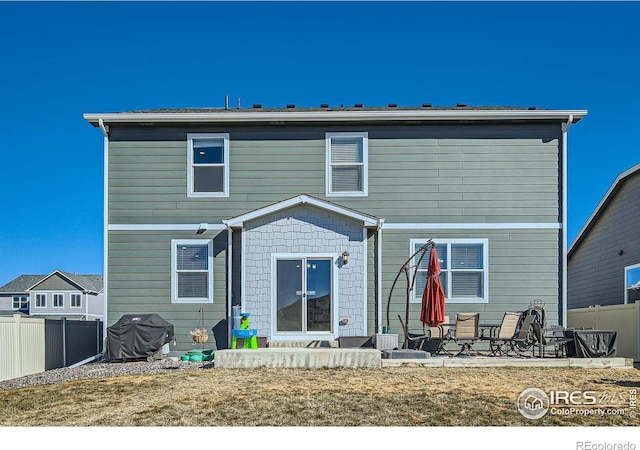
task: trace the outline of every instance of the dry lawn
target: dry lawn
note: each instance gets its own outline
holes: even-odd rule
[[[538,420],[525,419],[516,409],[517,396],[526,388],[538,387],[544,390],[595,391],[599,398],[628,399],[632,390],[640,390],[640,371],[612,369],[520,368],[436,368],[402,367],[380,369],[325,369],[313,370],[291,369],[200,369],[179,371],[169,374],[141,375],[69,382],[0,392],[0,426],[345,426],[546,426],[638,426],[627,400],[625,414],[600,417],[579,415],[562,416],[549,414]]]

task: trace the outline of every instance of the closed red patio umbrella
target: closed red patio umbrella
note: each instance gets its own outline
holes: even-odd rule
[[[432,327],[436,327],[444,323],[445,319],[445,295],[444,290],[439,278],[440,270],[439,260],[435,246],[431,247],[427,276],[427,282],[423,293],[420,320],[427,326]]]

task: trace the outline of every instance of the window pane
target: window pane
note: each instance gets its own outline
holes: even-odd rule
[[[626,272],[627,282],[626,289],[627,287],[627,303],[634,303],[640,299],[640,267],[635,268],[629,269],[628,268]]]
[[[482,244],[451,244],[452,262],[452,269],[483,269],[483,253]]]
[[[483,298],[483,272],[451,272],[452,282],[452,298]]]
[[[201,167],[195,166],[194,169],[194,187],[193,185],[194,192],[224,192],[224,166],[217,166],[211,167],[207,166]]]
[[[224,149],[222,140],[198,140],[194,139],[193,144],[193,160],[194,164],[224,164]]]
[[[342,167],[332,167],[332,192],[358,192],[363,191],[363,185],[362,166],[350,166]]]
[[[179,244],[177,247],[177,270],[208,270],[208,245],[185,245]]]
[[[208,273],[178,273],[178,298],[208,298]]]
[[[363,163],[363,143],[362,138],[357,137],[349,138],[348,137],[340,138],[333,137],[331,140],[331,163]]]

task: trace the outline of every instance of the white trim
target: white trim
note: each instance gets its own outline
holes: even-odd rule
[[[569,116],[568,120],[562,127],[562,144],[561,155],[562,159],[561,176],[562,176],[561,187],[562,216],[561,220],[563,225],[561,233],[561,246],[560,250],[561,258],[561,300],[562,310],[559,319],[562,326],[566,327],[567,323],[568,287],[568,256],[567,247],[568,241],[566,224],[568,215],[567,208],[568,203],[567,198],[567,177],[568,171],[567,158],[568,154],[567,149],[567,138],[568,131],[573,122],[573,116]]]
[[[34,309],[47,308],[47,294],[45,293],[34,293]],[[39,306],[38,303],[38,296],[43,296],[44,298],[44,306]]]
[[[522,229],[562,229],[562,223],[393,223],[385,222],[383,226],[383,230],[479,230]]]
[[[228,111],[222,110],[214,112],[177,112],[169,113],[155,112],[123,113],[83,113],[83,118],[95,126],[101,118],[106,123],[179,123],[200,122],[225,123],[287,121],[345,121],[364,120],[368,121],[445,120],[476,120],[481,121],[504,120],[555,120],[566,121],[571,114],[575,123],[587,115],[587,110],[543,110],[499,109],[412,109],[350,110],[334,110],[256,111]]]
[[[12,310],[18,311],[24,307],[28,305],[30,305],[30,298],[29,294],[13,294],[11,298],[12,302]],[[19,307],[17,308],[14,306],[15,298],[19,298]],[[24,302],[21,300],[25,300]]]
[[[628,290],[627,286],[628,282],[627,272],[630,270],[636,269],[640,268],[640,263],[629,266],[625,266],[624,269],[624,304],[628,304]]]
[[[483,244],[483,277],[484,297],[481,299],[451,298],[447,296],[446,301],[447,304],[484,304],[489,303],[490,290],[489,289],[489,240],[486,238],[442,238],[444,239],[430,238],[437,244]],[[419,239],[410,239],[410,244],[409,255],[415,254],[415,244],[425,244],[428,240],[421,238]],[[420,303],[421,299],[417,299],[414,291],[410,297],[410,303]],[[451,277],[447,277],[449,287],[448,292],[451,296],[452,286]],[[410,271],[410,277],[412,280],[416,268],[412,267]],[[451,255],[448,253],[448,260],[451,261]],[[450,266],[447,270],[451,274]],[[428,254],[424,257],[428,258]]]
[[[383,236],[382,229],[384,224],[383,222],[377,230],[377,259],[376,263],[377,279],[377,288],[378,310],[378,314],[377,333],[382,334],[383,318],[382,308],[383,306],[382,295],[383,291],[382,276],[382,248]]]
[[[363,324],[362,335],[364,336],[368,335],[367,328],[368,286],[367,280],[368,268],[368,230],[365,228],[363,228],[363,291]]]
[[[367,215],[306,195],[300,195],[250,212],[227,220],[223,220],[224,224],[231,227],[243,227],[245,222],[275,213],[293,206],[308,204],[324,210],[356,220],[363,222],[364,226],[372,227],[376,226],[380,223],[380,219]]]
[[[214,267],[213,240],[209,239],[171,239],[171,304],[214,303]],[[178,298],[177,267],[177,254],[176,247],[179,245],[207,245],[208,249],[208,259],[207,263],[208,267],[208,294],[207,298]]]
[[[246,275],[247,271],[246,264],[246,244],[245,231],[241,230],[241,266],[241,313],[245,312],[246,298]],[[232,312],[229,313],[232,314]]]
[[[270,329],[270,339],[275,340],[318,340],[337,339],[339,335],[339,281],[339,268],[336,262],[337,256],[333,253],[271,253],[271,279],[270,320],[271,324]],[[276,327],[277,305],[277,260],[310,259],[326,259],[330,260],[332,269],[331,274],[332,278],[331,282],[332,294],[331,302],[332,318],[331,331],[327,332],[315,332],[311,333],[305,332],[277,332]],[[302,269],[303,287],[306,286],[306,270]]]
[[[227,256],[226,254],[227,262],[227,338],[228,336],[227,348],[231,348],[232,324],[232,313],[233,291],[233,234],[233,230],[229,227],[227,227]]]
[[[207,230],[221,231],[227,228],[221,224],[210,224],[206,224],[111,224],[107,225],[108,231],[197,231],[205,225]]]
[[[64,309],[65,308],[64,304],[65,298],[64,292],[60,293],[52,293],[52,310],[53,308],[57,308]],[[62,298],[62,305],[56,306],[56,296],[61,296]]]
[[[592,213],[578,233],[569,247],[568,253],[572,253],[579,242],[581,241],[583,236],[591,226],[596,217],[597,217],[613,195],[618,189],[624,180],[628,177],[639,171],[640,171],[640,163],[619,174],[614,181],[605,194]]]
[[[187,198],[229,197],[229,175],[230,171],[229,154],[229,133],[187,133]],[[194,192],[193,177],[194,164],[193,157],[193,139],[214,140],[223,140],[223,191],[219,192]],[[204,166],[220,166],[220,164],[208,164]]]
[[[82,308],[82,294],[80,293],[70,293],[69,296],[69,308]],[[80,297],[80,303],[78,306],[74,306],[73,303],[73,296],[75,295]]]
[[[325,195],[328,197],[368,197],[368,132],[327,132],[325,135]],[[332,192],[332,166],[334,165],[331,161],[331,140],[335,137],[341,137],[346,138],[353,137],[362,139],[362,155],[363,161],[357,165],[362,165],[363,189],[359,191]],[[347,164],[351,166],[356,164]]]

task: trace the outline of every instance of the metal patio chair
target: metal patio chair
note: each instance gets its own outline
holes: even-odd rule
[[[512,350],[518,329],[521,313],[515,312],[505,312],[497,334],[498,335],[486,336],[481,336],[481,341],[488,341],[490,350],[487,356],[509,356]]]
[[[452,339],[455,343],[459,345],[461,349],[453,356],[458,356],[462,355],[473,356],[477,355],[477,351],[473,347],[474,343],[480,339],[479,326],[479,313],[458,313],[456,316],[455,330]]]

